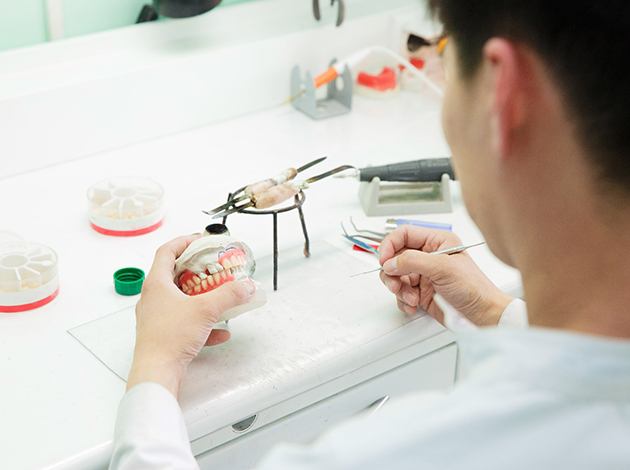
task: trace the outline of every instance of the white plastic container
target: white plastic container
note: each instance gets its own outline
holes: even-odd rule
[[[93,229],[102,234],[113,236],[135,236],[152,232],[161,226],[164,215],[164,192],[162,186],[148,178],[130,177],[118,177],[102,181],[90,187],[87,194],[88,202],[89,219]]]
[[[57,254],[48,247],[35,243],[27,242],[15,235],[7,232],[0,232],[0,313],[14,313],[28,311],[42,306],[50,302],[57,296],[59,287]]]

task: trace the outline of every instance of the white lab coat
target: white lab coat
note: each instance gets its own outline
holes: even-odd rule
[[[544,329],[514,327],[527,322],[524,306],[515,301],[502,316],[503,328],[485,328],[462,333],[459,338],[460,356],[467,373],[449,393],[418,393],[387,404],[376,414],[354,418],[325,434],[312,446],[280,445],[269,454],[259,466],[260,470],[413,469],[630,469],[630,342]],[[196,469],[180,408],[172,395],[159,385],[148,383],[136,386],[125,395],[120,405],[111,468],[115,470],[144,469]]]

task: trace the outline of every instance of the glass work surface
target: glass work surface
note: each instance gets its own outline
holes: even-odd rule
[[[191,365],[182,393],[185,402],[202,395],[205,400],[258,392],[267,389],[276,391],[280,388],[302,389],[314,386],[326,377],[337,376],[368,363],[371,355],[365,351],[367,345],[398,330],[406,324],[420,320],[426,338],[443,330],[427,318],[407,318],[397,310],[393,296],[382,286],[377,273],[350,278],[354,274],[378,266],[376,259],[366,253],[364,260],[349,247],[337,246],[327,242],[317,242],[311,245],[311,258],[303,258],[301,246],[284,250],[280,252],[278,292],[272,292],[272,257],[260,259],[254,277],[267,290],[268,304],[230,321],[231,340],[219,346],[206,348]],[[135,334],[134,308],[128,308],[72,329],[69,333],[120,378],[126,380],[132,357]],[[420,341],[416,330],[412,339],[388,341],[388,348],[402,349],[407,341]]]

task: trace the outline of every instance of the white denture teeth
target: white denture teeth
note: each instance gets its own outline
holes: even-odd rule
[[[199,285],[195,285],[194,290],[195,293],[200,293],[201,289],[201,286]]]
[[[193,278],[193,282],[197,285],[200,285],[201,284],[201,280],[198,276],[194,276]]]
[[[217,283],[217,284],[221,282],[222,278],[220,274],[218,273],[213,274],[213,276],[214,281]]]
[[[194,283],[193,281],[189,279],[186,283],[190,289],[194,288]]]
[[[203,272],[200,272],[198,275],[201,280],[205,280],[207,278],[207,274]]]
[[[222,264],[224,268],[228,269],[232,267],[233,266],[231,260],[228,258],[227,258],[223,260]]]
[[[212,274],[207,277],[207,284],[210,286],[214,286],[215,282]]]
[[[224,267],[219,263],[218,263],[215,265],[217,270],[219,271],[217,272],[220,272],[224,270]]]
[[[208,290],[208,283],[205,279],[201,281],[201,285],[202,289],[206,290],[207,288]]]
[[[210,275],[213,275],[217,273],[218,271],[218,270],[214,264],[209,264],[211,265],[207,265],[207,269]]]

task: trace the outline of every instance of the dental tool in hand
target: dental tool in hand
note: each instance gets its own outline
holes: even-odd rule
[[[483,245],[486,243],[484,242],[473,243],[475,244],[465,245],[460,245],[455,247],[447,248],[428,253],[432,255],[437,255],[441,254],[450,255],[460,253],[465,251],[470,248]],[[355,274],[349,277],[354,277],[366,274],[383,271],[383,267],[379,267],[379,268]]]
[[[339,172],[344,171],[352,167],[348,165],[344,165],[321,174],[312,177],[300,182],[289,181],[252,194],[229,202],[224,207],[232,206],[231,208],[213,215],[213,219],[224,217],[243,210],[253,207],[257,209],[266,209],[272,207],[285,201],[296,195],[301,191],[308,188],[311,184],[333,175]],[[243,204],[237,206],[237,202],[243,202]]]

